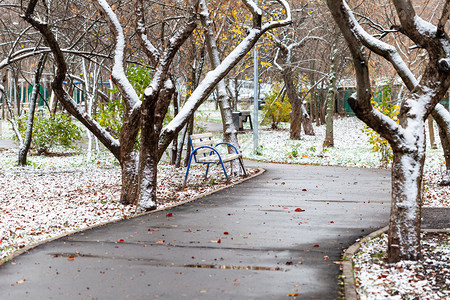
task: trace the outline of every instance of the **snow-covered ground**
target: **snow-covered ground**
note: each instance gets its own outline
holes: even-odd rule
[[[0,260],[10,255],[21,248],[64,234],[94,226],[99,224],[124,219],[143,212],[134,205],[126,206],[119,203],[120,193],[120,169],[110,154],[104,153],[89,161],[86,155],[72,155],[48,157],[40,156],[30,156],[31,165],[23,168],[15,166],[17,159],[17,151],[0,151]],[[177,169],[166,164],[159,165],[157,197],[159,201],[159,209],[209,193],[226,185],[225,178],[220,168],[211,167],[207,181],[203,181],[205,169],[194,165],[190,169],[187,188],[181,189],[185,174],[186,168]],[[231,184],[240,179],[232,178]]]
[[[423,259],[417,262],[405,261],[395,264],[385,264],[387,241],[387,235],[384,234],[365,243],[361,247],[358,252],[353,258],[357,291],[361,300],[370,299],[450,299],[450,234],[445,234],[428,233],[422,235],[422,245]]]

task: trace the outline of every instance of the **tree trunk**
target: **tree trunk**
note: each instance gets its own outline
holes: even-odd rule
[[[316,135],[315,134],[312,124],[312,121],[304,105],[302,103],[302,111],[303,115],[302,118],[302,124],[304,129],[304,133],[307,135],[312,136]]]
[[[294,81],[292,68],[290,66],[286,66],[282,72],[283,79],[285,83],[288,98],[291,105],[290,122],[290,139],[299,140],[301,136],[302,116],[302,105],[297,93],[296,87]]]
[[[47,55],[43,54],[40,58],[35,72],[33,86],[32,95],[31,95],[29,112],[26,131],[25,138],[23,142],[20,146],[18,157],[18,166],[25,166],[27,161],[27,155],[31,145],[32,136],[35,111],[37,99],[39,94],[40,86],[40,81],[41,77],[44,67]]]
[[[424,154],[416,150],[409,153],[402,153],[394,151],[392,170],[392,197],[390,219],[388,236],[388,262],[396,262],[400,260],[418,260],[421,254],[420,249],[421,208],[422,202],[422,183],[423,167],[425,158]]]
[[[446,110],[444,106],[440,104],[438,104],[435,109],[432,113],[432,116],[436,122],[438,126],[441,143],[443,149],[445,162],[446,166],[446,170],[442,177],[441,182],[440,180],[440,185],[449,186],[450,184],[450,113]]]
[[[175,165],[176,164],[178,149],[178,133],[173,140],[172,143],[172,149],[171,153],[170,162],[171,165]],[[178,92],[175,92],[173,100],[174,111],[174,115],[175,117],[178,113],[179,108],[178,101]]]
[[[138,172],[137,174],[138,158],[136,153],[133,151],[122,156],[122,158],[120,162],[121,170],[122,185],[120,199],[120,203],[125,205],[136,204],[139,197]]]
[[[432,149],[437,149],[437,144],[436,144],[434,131],[433,120],[432,116],[430,115],[428,118],[429,135],[430,141],[430,145]]]
[[[336,73],[335,69],[336,55],[336,42],[335,42],[332,49],[331,64],[330,68],[329,81],[328,92],[326,102],[326,134],[325,139],[323,145],[324,148],[330,147],[334,147],[333,125],[333,121],[335,108],[336,82]]]

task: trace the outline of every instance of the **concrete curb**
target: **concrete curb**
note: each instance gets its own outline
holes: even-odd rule
[[[359,299],[356,292],[356,286],[354,277],[353,264],[353,255],[358,251],[362,244],[388,231],[389,226],[386,226],[366,236],[359,241],[350,246],[344,253],[342,267],[343,265],[344,296],[346,300],[355,300]],[[445,229],[422,229],[421,232],[438,233],[443,233],[450,232],[450,228]]]
[[[96,225],[78,230],[65,233],[46,239],[34,244],[29,245],[0,260],[0,267],[5,263],[43,244],[51,242],[61,238],[66,237],[89,230],[110,224],[116,223],[125,220],[123,219],[119,219],[112,221],[107,221],[97,224]],[[147,215],[166,210],[192,202],[204,197],[220,191],[225,189],[233,187],[239,184],[256,177],[264,173],[265,169],[260,168],[256,168],[257,172],[237,182],[232,183],[193,198],[188,199],[184,201],[181,201],[173,205],[151,211],[141,213],[133,216],[127,217],[127,219],[131,219]]]

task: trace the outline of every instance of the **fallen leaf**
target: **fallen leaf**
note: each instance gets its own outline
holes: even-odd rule
[[[155,242],[158,244],[163,244],[165,242],[162,240]]]
[[[218,239],[217,243],[221,243],[221,239]]]
[[[123,243],[125,241],[122,239],[117,240],[118,243]]]
[[[293,265],[293,262],[292,261],[288,261],[287,260],[286,265]]]
[[[296,212],[300,212],[304,211],[304,210],[300,208],[296,208],[295,211]]]
[[[302,191],[307,191],[307,189],[302,189]]]
[[[334,223],[334,221],[330,221],[330,223]]]
[[[297,293],[290,293],[286,296],[293,297],[300,295]]]
[[[320,247],[318,246],[320,245],[316,244],[312,247]]]
[[[24,283],[26,281],[23,279],[16,282],[18,284]]]
[[[324,260],[328,260],[329,258],[329,256],[324,256]]]
[[[281,185],[285,185],[285,182],[281,182]]]
[[[69,256],[68,259],[69,261],[73,261],[74,260],[74,256],[72,255],[73,256]]]
[[[172,217],[174,215],[172,213],[168,213],[167,212],[166,217]]]
[[[225,231],[225,232],[222,234],[227,235],[230,233]]]

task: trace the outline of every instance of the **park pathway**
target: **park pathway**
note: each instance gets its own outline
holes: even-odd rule
[[[387,225],[389,212],[390,174],[385,170],[272,164],[247,162],[247,166],[259,166],[267,170],[264,174],[246,182],[185,205],[93,229],[42,245],[16,258],[0,267],[0,299],[244,299],[285,299],[298,293],[297,299],[338,299],[339,260],[343,250],[360,237]]]

